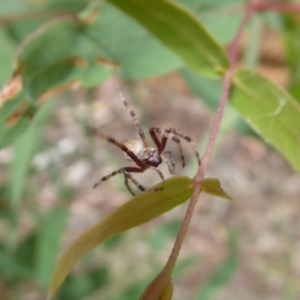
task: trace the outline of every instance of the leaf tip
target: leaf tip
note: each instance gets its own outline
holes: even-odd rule
[[[233,200],[224,190],[221,186],[220,182],[218,179],[214,178],[206,178],[201,181],[201,190],[212,195],[220,197],[228,200],[233,201]]]

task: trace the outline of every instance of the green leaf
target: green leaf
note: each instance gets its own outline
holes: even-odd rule
[[[12,207],[16,209],[18,207],[23,195],[24,189],[26,185],[26,181],[31,163],[31,160],[38,147],[40,139],[42,132],[43,126],[46,122],[52,107],[53,102],[48,102],[39,112],[30,127],[26,134],[21,137],[15,144],[13,148],[14,154],[14,158],[11,165],[11,169],[10,192],[10,198]]]
[[[99,83],[108,77],[116,64],[107,61],[103,58],[101,60],[96,51],[92,52],[86,39],[85,32],[90,25],[83,20],[76,21],[70,18],[66,18],[53,21],[47,24],[43,28],[27,41],[20,51],[17,62],[21,74],[25,92],[35,104],[39,98],[44,96],[43,94],[50,91],[65,86],[70,87],[75,84],[87,87]],[[92,45],[96,50],[96,44]]]
[[[230,43],[234,37],[237,29],[242,19],[244,12],[242,9],[237,9],[239,6],[244,4],[244,0],[229,0],[225,1],[221,0],[198,0],[196,1],[192,0],[194,3],[192,10],[196,12],[198,17],[201,21],[209,30],[213,36],[217,39],[219,43],[225,45]],[[189,0],[179,0],[184,3],[191,1]]]
[[[130,79],[140,79],[165,74],[175,70],[183,66],[183,63],[178,56],[165,46],[153,36],[135,20],[125,13],[113,5],[106,3],[101,7],[101,12],[98,18],[95,19],[91,26],[87,27],[86,34],[87,38],[95,43],[96,47],[106,59],[119,63],[119,73],[123,78]]]
[[[119,208],[80,236],[65,252],[60,259],[55,269],[48,292],[49,298],[53,296],[64,281],[72,268],[85,254],[104,241],[116,235],[129,229],[140,225],[149,221],[188,200],[191,196],[193,191],[193,184],[192,179],[185,177],[176,177],[167,180],[155,186],[150,190],[142,193]],[[154,191],[153,189],[162,189],[162,190]]]
[[[300,172],[300,146],[299,142],[300,124],[300,104],[287,92],[274,84],[266,78],[253,71],[245,70],[241,70],[236,75],[234,79],[234,88],[230,100],[231,104],[236,108],[250,126],[268,142],[280,152],[290,163],[299,174]]]
[[[171,49],[192,69],[199,73],[209,77],[218,77],[217,73],[222,69],[226,69],[229,64],[227,57],[221,48],[199,21],[196,16],[182,6],[171,1],[165,0],[153,0],[149,2],[142,0],[108,0],[137,20],[144,26],[157,38],[164,44]]]
[[[52,211],[45,217],[43,222],[40,227],[37,238],[36,268],[36,277],[39,282],[42,286],[46,288],[49,282],[55,261],[56,261],[59,249],[61,237],[66,223],[69,212],[67,208],[57,208]]]
[[[30,122],[32,115],[28,99],[26,99],[24,94],[22,90],[21,84],[20,77],[16,77],[11,80],[4,89],[2,96],[0,92],[0,149],[9,144],[24,133],[30,124]],[[5,94],[5,88],[9,92]],[[10,91],[12,91],[14,95],[10,95]]]
[[[206,178],[201,181],[201,190],[205,192],[213,195],[216,196],[227,199],[228,200],[232,200],[232,199],[222,188],[218,179],[212,178]]]
[[[3,20],[3,27],[6,32],[18,45],[24,41],[29,35],[51,19],[64,13],[75,14],[86,7],[91,1],[89,0],[54,0],[32,1],[23,1],[18,0],[10,2],[4,1],[0,1],[0,12],[1,20]]]
[[[283,32],[283,36],[287,52],[287,60],[288,66],[290,70],[290,76],[289,89],[298,102],[300,102],[300,64],[298,54],[300,50],[299,40],[300,36],[300,28],[298,27],[292,31],[287,31]]]
[[[5,32],[1,28],[0,33],[0,39],[1,43],[0,52],[0,64],[1,68],[0,75],[0,86],[2,87],[6,81],[10,78],[10,75],[12,71],[13,65],[13,60],[14,56],[15,46],[13,42]]]

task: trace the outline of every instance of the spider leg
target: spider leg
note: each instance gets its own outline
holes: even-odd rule
[[[182,164],[182,168],[186,167],[185,166],[185,158],[183,152],[183,150],[181,144],[180,139],[174,135],[174,136],[171,137],[172,140],[176,143],[177,143],[179,151],[181,158]]]
[[[124,176],[128,178],[133,184],[137,186],[141,191],[145,191],[146,190],[144,186],[140,184],[137,180],[133,178],[131,174],[128,172],[132,172],[141,173],[143,172],[147,169],[142,169],[135,167],[124,167],[123,170]],[[135,194],[133,193],[132,193],[133,195]],[[129,191],[131,190],[130,188]]]
[[[93,188],[95,188],[103,181],[105,181],[114,176],[118,174],[123,173],[123,168],[119,169],[105,176],[104,176],[98,181],[93,185]]]
[[[146,189],[136,180],[135,180],[129,172],[134,172],[141,173],[145,171],[147,169],[142,169],[135,167],[124,167],[123,170],[124,175],[136,185],[141,191],[145,191]],[[163,173],[162,175],[161,171],[153,167],[149,167],[157,171],[161,178],[164,180]],[[153,188],[147,190],[150,191],[154,191],[154,192],[163,190],[163,188]],[[131,190],[129,187],[129,191]]]
[[[174,128],[169,128],[171,129],[167,129],[164,131],[168,133],[170,132],[174,134],[174,135],[182,138],[186,140],[187,142],[191,144],[193,150],[196,156],[199,166],[201,165],[201,161],[200,156],[195,143],[190,136],[182,133],[178,130]]]
[[[143,191],[147,190],[135,179],[134,179],[130,173],[130,172],[134,172],[141,173],[145,171],[146,169],[147,168],[143,169],[138,167],[124,167],[122,168],[117,170],[103,177],[97,182],[93,185],[93,188],[95,188],[103,181],[105,181],[114,176],[118,174],[123,173],[125,177],[125,184],[127,188],[132,195],[134,195],[133,191],[132,190],[129,185],[128,179],[134,184],[142,191]]]
[[[175,172],[175,165],[172,159],[171,155],[171,151],[167,151],[163,152],[165,148],[167,140],[167,139],[168,138],[163,136],[161,142],[159,140],[157,136],[158,133],[161,133],[161,130],[158,128],[152,127],[154,128],[150,128],[149,131],[151,137],[153,141],[157,147],[159,154],[159,155],[164,154],[169,154],[169,156],[170,160],[169,160],[164,156],[163,156],[166,163],[168,167],[170,174],[174,174]]]
[[[119,148],[126,153],[128,157],[129,157],[143,170],[147,168],[145,164],[130,150],[122,143],[115,140],[113,137],[105,135],[105,134],[98,130],[93,130],[96,136],[106,140],[110,143],[113,144]]]
[[[153,127],[149,129],[149,131],[150,135],[158,150],[159,154],[161,154],[165,148],[166,142],[165,140],[164,144],[161,142],[160,142],[157,136],[157,134],[161,133],[161,130],[159,128]],[[164,137],[162,140],[163,141]]]
[[[163,133],[161,129],[156,127],[152,127],[149,131],[152,138],[155,144],[157,145],[160,154],[165,149],[168,138],[170,138],[175,142],[177,143],[179,151],[181,158],[182,163],[182,167],[185,167],[185,160],[184,156],[183,151],[180,140],[173,132],[166,130],[165,129]],[[156,133],[162,135],[162,139],[160,143],[158,139],[158,137],[157,139]]]
[[[169,170],[170,174],[175,174],[175,163],[173,161],[171,151],[167,151],[163,152],[163,154],[164,156],[163,156]],[[169,160],[165,155],[166,154],[170,155],[169,156]]]
[[[135,196],[135,195],[129,184],[128,180],[128,176],[124,173],[124,183],[130,193],[134,196]]]
[[[159,175],[162,180],[164,180],[165,179],[161,171],[158,169],[154,167],[149,167],[152,169],[156,171]]]
[[[189,135],[186,135],[182,133],[178,130],[174,128],[170,128],[163,131],[160,128],[154,127],[150,129],[150,134],[152,138],[156,145],[157,145],[157,141],[159,142],[160,146],[162,152],[165,148],[168,138],[169,138],[173,139],[171,140],[177,143],[181,157],[183,168],[185,165],[185,161],[179,137],[184,139],[189,143],[190,143],[195,154],[199,165],[201,165],[201,162],[199,153],[196,148],[196,144],[195,143]],[[161,134],[162,138],[161,142],[158,141],[156,134]]]
[[[119,92],[122,102],[123,102],[132,118],[135,125],[141,138],[145,148],[148,148],[149,146],[149,144],[146,137],[144,132],[134,110],[131,108],[121,92]]]

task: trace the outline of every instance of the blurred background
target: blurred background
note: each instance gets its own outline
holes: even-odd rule
[[[196,141],[201,155],[208,138],[221,89],[221,83],[197,77],[188,69],[182,67],[162,75],[134,81],[114,75],[99,86],[87,89],[75,88],[47,101],[34,119],[28,131],[12,145],[0,151],[0,299],[18,299],[33,300],[44,299],[52,272],[59,255],[76,237],[131,198],[124,185],[122,176],[116,176],[93,190],[92,185],[103,176],[129,163],[122,152],[106,142],[88,134],[87,126],[95,127],[119,140],[138,137],[133,123],[119,96],[120,90],[136,112],[145,131],[152,126],[164,128],[175,127],[188,134]],[[269,146],[249,128],[232,108],[228,105],[214,152],[206,176],[218,178],[226,192],[233,198],[232,202],[205,194],[201,195],[174,274],[174,299],[250,299],[300,299],[300,254],[299,211],[300,179],[283,157]],[[186,209],[184,204],[151,222],[112,239],[98,247],[78,263],[55,299],[63,300],[137,299],[145,287],[162,268],[168,257]],[[0,51],[1,73],[1,88],[9,78],[14,54],[19,44],[27,34],[52,17],[54,12],[79,11],[88,2],[70,1],[1,1],[0,32],[2,43]],[[283,40],[277,30],[279,26],[288,26],[290,20],[282,20],[278,15],[270,15],[263,19],[254,19],[243,39],[240,51],[240,62],[247,65],[256,64],[256,69],[279,85],[292,87],[286,47],[290,40]],[[175,159],[177,174],[192,177],[198,167],[190,145],[183,143],[187,166],[182,170],[176,147],[168,143]],[[160,181],[152,171],[134,177],[148,187]],[[212,23],[218,12],[215,7],[200,12]],[[231,8],[240,19],[242,1],[236,1]],[[265,41],[256,48],[249,42],[254,37]],[[166,176],[170,176],[163,165],[162,170]]]

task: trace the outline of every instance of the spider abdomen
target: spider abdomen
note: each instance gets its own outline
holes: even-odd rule
[[[140,159],[139,160],[146,165],[156,167],[160,164],[162,163],[162,158],[161,158],[157,149],[150,147],[144,148],[144,146],[142,142],[138,140],[130,139],[128,139],[121,142]],[[126,154],[125,153],[126,158],[130,160],[133,160]]]
[[[142,142],[138,140],[132,139],[127,139],[122,141],[122,143],[131,151],[137,156],[143,151],[144,147]],[[125,153],[124,153],[126,158],[130,160],[133,160]]]

